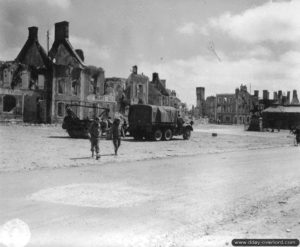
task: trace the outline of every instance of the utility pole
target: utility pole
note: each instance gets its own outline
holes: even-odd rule
[[[49,52],[49,30],[47,30],[47,55]]]

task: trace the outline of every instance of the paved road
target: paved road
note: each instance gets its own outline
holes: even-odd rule
[[[294,147],[211,154],[125,163],[98,164],[93,166],[4,173],[0,174],[0,223],[2,224],[14,218],[20,219],[29,225],[32,235],[29,246],[174,246],[199,245],[203,239],[211,238],[205,245],[214,246],[224,244],[231,239],[249,233],[258,234],[255,227],[247,228],[249,221],[257,223],[262,212],[266,218],[273,216],[272,208],[278,201],[299,198],[300,192],[300,148]],[[286,236],[285,231],[278,226],[280,236]],[[264,234],[271,234],[274,229],[264,229]],[[299,212],[294,209],[294,213],[299,216]]]

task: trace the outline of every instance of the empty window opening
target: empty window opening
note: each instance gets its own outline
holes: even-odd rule
[[[16,106],[16,98],[14,96],[10,95],[5,95],[3,98],[3,111],[6,112],[11,112]]]
[[[58,82],[58,93],[61,94],[65,93],[65,83],[64,79],[59,79]]]
[[[59,101],[57,110],[57,114],[59,117],[63,117],[64,115],[64,111],[65,107],[64,109],[64,103],[60,102]]]
[[[72,93],[73,95],[77,95],[78,93],[78,81],[77,80],[73,80],[72,83]]]

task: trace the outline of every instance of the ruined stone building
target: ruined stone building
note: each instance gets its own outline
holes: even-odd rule
[[[38,27],[30,27],[28,39],[16,59],[11,62],[2,63],[0,69],[0,119],[19,119],[26,122],[61,122],[66,114],[65,110],[66,104],[71,104],[74,112],[81,118],[91,118],[103,111],[97,108],[79,107],[80,106],[93,106],[109,108],[111,117],[116,110],[116,101],[115,97],[105,92],[105,78],[103,69],[92,66],[87,66],[84,62],[84,54],[82,50],[75,50],[72,46],[69,40],[69,23],[65,21],[55,24],[55,33],[54,42],[48,55],[38,41]]]
[[[204,115],[208,117],[210,123],[211,122],[216,122],[217,117],[216,112],[217,107],[216,98],[215,96],[210,96],[206,98],[205,102]]]
[[[299,100],[297,94],[297,90],[293,90],[293,94],[291,102],[291,105],[299,105]]]
[[[250,112],[253,108],[255,104],[258,104],[258,97],[254,95],[253,97],[247,90],[247,88],[245,85],[241,85],[240,88],[236,89],[234,94],[216,94],[216,111],[217,119],[220,123],[235,124],[240,124],[249,123],[250,119]]]
[[[149,104],[157,105],[162,106],[171,106],[176,108],[180,108],[181,104],[181,102],[179,98],[178,98],[175,90],[171,90],[166,87],[166,80],[163,80],[159,78],[159,74],[155,72],[155,73],[152,74],[152,80],[149,85]]]
[[[126,81],[126,97],[128,100],[130,105],[131,104],[148,104],[149,84],[149,78],[146,76],[142,74],[138,74],[138,68],[137,66],[133,66],[132,73],[131,73]]]
[[[84,55],[82,50],[75,50],[72,46],[69,40],[69,23],[65,21],[55,24],[55,39],[49,54],[53,64],[52,104],[52,120],[61,122],[65,114],[65,108],[66,104],[72,104],[73,111],[81,118],[92,118],[96,115],[99,115],[103,110],[95,108],[76,107],[76,105],[92,106],[109,108],[111,116],[116,109],[116,103],[114,97],[105,96],[104,85],[105,87],[105,81],[104,70],[101,68],[96,68],[92,66],[86,66],[84,62]]]
[[[199,116],[203,117],[205,112],[205,88],[203,87],[197,87],[196,90],[196,97],[197,101],[196,108],[198,108],[199,114]]]
[[[157,73],[153,73],[152,77],[152,81],[149,84],[149,99],[148,103],[152,105],[157,105],[164,106],[162,105],[168,106],[170,105],[170,101],[169,99],[170,93],[166,88],[166,81],[164,80],[160,80],[159,78],[159,74]]]
[[[0,120],[6,120],[13,119],[30,122],[45,122],[50,121],[50,106],[52,71],[51,62],[46,52],[40,44],[38,40],[38,27],[28,27],[29,33],[28,38],[17,57],[14,61],[2,63],[0,70]]]
[[[205,88],[203,87],[196,87],[196,107],[194,107],[193,113],[195,118],[197,119],[201,117],[204,117],[205,113],[205,107],[206,109],[205,102]]]
[[[28,39],[14,61],[6,62],[0,62],[0,120],[16,119],[24,122],[47,123],[62,122],[66,114],[66,107],[68,104],[79,118],[92,118],[105,110],[100,108],[109,108],[109,116],[113,117],[116,111],[125,112],[125,107],[131,104],[150,104],[180,107],[181,103],[177,96],[175,91],[167,89],[165,80],[160,80],[157,73],[153,73],[152,81],[150,82],[148,77],[142,74],[138,74],[138,68],[134,65],[133,70],[128,79],[116,78],[113,77],[105,79],[105,72],[101,67],[87,66],[84,61],[84,52],[79,49],[74,49],[69,39],[69,23],[66,21],[55,23],[55,30],[54,41],[48,54],[40,44],[38,40],[38,27],[30,27],[29,32]]]
[[[169,105],[176,108],[180,108],[182,103],[180,99],[177,96],[177,94],[175,90],[168,90],[170,91],[169,94]]]
[[[125,100],[125,96],[124,92],[126,87],[126,79],[122,78],[112,77],[110,78],[105,78],[104,89],[104,95],[107,96],[111,97],[116,101],[117,105],[117,111],[123,113],[124,113],[126,104],[124,101]]]
[[[175,91],[166,88],[166,81],[160,79],[158,73],[153,73],[151,82],[148,77],[142,74],[138,74],[138,70],[137,66],[133,66],[132,72],[126,81],[125,86],[125,96],[127,105],[136,104],[147,104],[163,106],[172,106],[178,108],[180,107],[181,101],[177,96]]]

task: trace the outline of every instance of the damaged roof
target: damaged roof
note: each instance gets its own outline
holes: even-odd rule
[[[50,58],[53,59],[54,59],[56,54],[57,54],[58,48],[60,44],[63,44],[68,51],[76,60],[81,66],[86,67],[86,65],[85,64],[72,46],[68,39],[64,39],[62,40],[55,40],[49,53]]]
[[[32,65],[38,67],[48,67],[51,65],[51,61],[43,47],[39,43],[37,35],[38,29],[37,27],[29,27],[29,35],[27,40],[20,52],[15,60],[17,62],[22,63],[28,65]]]

